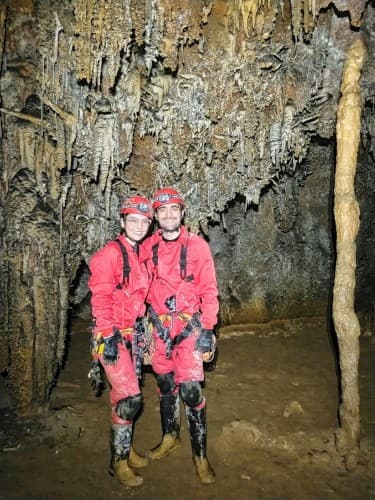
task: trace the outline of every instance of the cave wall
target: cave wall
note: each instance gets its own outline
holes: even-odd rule
[[[333,150],[332,146],[314,145],[314,155],[296,175],[284,177],[277,187],[269,190],[262,195],[262,201],[258,207],[245,211],[245,202],[239,200],[223,216],[225,229],[219,226],[210,229],[210,241],[216,261],[221,301],[221,320],[230,323],[262,322],[277,318],[290,318],[304,316],[327,315],[333,277],[334,251],[332,229],[332,172]],[[324,168],[309,169],[310,163]]]
[[[315,1],[210,0],[109,0],[8,0],[0,4],[1,98],[1,186],[0,190],[1,258],[1,332],[0,371],[7,376],[17,407],[45,404],[64,360],[68,309],[85,299],[86,262],[91,254],[118,231],[118,207],[122,197],[139,191],[150,196],[158,186],[173,184],[187,199],[187,225],[210,240],[217,266],[220,289],[222,321],[259,321],[291,315],[314,314],[326,309],[332,277],[333,247],[330,209],[336,115],[342,69],[347,48],[357,36],[364,37],[373,55],[373,4],[360,0]],[[366,156],[373,148],[374,127],[369,107],[374,97],[372,57],[361,87],[367,107],[361,170],[366,177]],[[371,258],[368,245],[361,255],[366,263]],[[358,183],[361,197],[366,183],[364,179]],[[362,241],[373,243],[368,229]],[[360,275],[367,286],[372,279]],[[373,206],[364,198],[364,208]]]
[[[356,309],[359,313],[363,330],[368,330],[373,335],[375,331],[375,262],[374,258],[375,238],[375,189],[374,185],[375,173],[375,49],[375,6],[373,1],[363,20],[362,30],[366,34],[367,46],[367,64],[363,67],[362,86],[367,84],[368,88],[363,94],[361,129],[361,139],[359,147],[358,162],[355,183],[355,191],[360,210],[360,226],[356,242],[357,250],[357,268],[356,299],[355,303]]]
[[[374,289],[375,279],[375,262],[374,258],[375,238],[375,189],[374,185],[375,171],[374,140],[369,138],[371,145],[366,143],[366,148],[360,148],[356,179],[356,197],[359,204],[361,213],[359,230],[356,242],[357,252],[357,257],[355,307],[359,315],[363,330],[367,330],[369,334],[373,335],[375,331],[375,293]],[[374,127],[375,121],[374,116],[375,106],[371,103],[371,111],[368,113],[373,115],[369,119]]]

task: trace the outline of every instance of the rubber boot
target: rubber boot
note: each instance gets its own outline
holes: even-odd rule
[[[109,469],[109,473],[117,478],[124,486],[131,487],[137,487],[143,485],[143,478],[139,475],[130,467],[128,459],[116,459],[112,461]]]
[[[180,430],[179,399],[179,394],[170,394],[160,395],[160,409],[162,433],[162,441],[155,447],[149,450],[148,456],[153,460],[164,458],[179,447],[181,445],[179,435]]]
[[[137,469],[146,467],[148,463],[148,459],[144,456],[137,453],[134,448],[135,447],[131,446],[128,460],[129,464],[132,468]]]
[[[186,406],[186,411],[189,427],[191,444],[192,448],[193,462],[198,476],[202,484],[213,484],[216,480],[215,473],[208,460],[206,454],[207,438],[206,407],[197,410]]]
[[[110,442],[111,446],[111,461],[109,469],[109,473],[114,476],[124,485],[128,487],[136,487],[143,484],[143,478],[136,473],[131,467],[129,458],[131,446],[132,432],[132,425],[121,425],[113,424],[111,428],[111,438]]]

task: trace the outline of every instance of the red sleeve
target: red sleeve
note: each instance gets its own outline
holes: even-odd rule
[[[200,238],[199,252],[200,256],[200,269],[199,278],[197,284],[197,291],[201,304],[201,318],[202,328],[211,329],[216,325],[219,308],[217,283],[213,257],[212,256],[210,248],[206,241]]]
[[[118,265],[119,253],[116,248],[107,245],[92,256],[89,263],[89,267],[91,274],[88,285],[92,295],[91,300],[91,310],[98,330],[110,330],[110,327],[119,326],[114,324],[113,309],[113,291],[115,279],[115,272]]]

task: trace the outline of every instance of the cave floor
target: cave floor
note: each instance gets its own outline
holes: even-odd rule
[[[88,323],[78,320],[73,323],[66,362],[50,401],[49,409],[34,418],[18,419],[7,409],[1,410],[0,445],[0,499],[89,499],[94,500],[124,498],[159,500],[179,499],[375,499],[375,336],[361,335],[360,379],[362,439],[360,456],[356,470],[347,473],[340,456],[335,452],[334,438],[337,427],[338,391],[337,367],[325,320],[321,318],[309,318],[258,325],[246,325],[222,329],[218,339],[219,354],[215,369],[206,372],[206,392],[208,416],[208,455],[217,475],[217,484],[204,486],[199,484],[192,465],[186,422],[182,408],[182,446],[172,455],[162,460],[151,462],[143,471],[144,485],[136,489],[126,489],[107,473],[109,458],[109,410],[107,393],[96,399],[92,393],[87,377],[90,358],[88,345],[89,333]],[[136,425],[134,442],[137,450],[143,452],[157,444],[160,437],[159,415],[155,379],[149,370],[144,377],[144,410]]]

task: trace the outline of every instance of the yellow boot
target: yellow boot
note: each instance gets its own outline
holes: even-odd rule
[[[206,407],[198,409],[186,406],[186,413],[188,420],[190,435],[192,449],[193,461],[197,474],[202,484],[213,484],[216,480],[215,472],[208,461],[206,454],[207,436]]]
[[[128,460],[116,460],[112,461],[109,469],[109,473],[114,476],[124,485],[128,487],[137,487],[143,485],[143,478],[136,473],[129,465]]]
[[[111,461],[109,469],[109,473],[114,476],[124,485],[130,487],[137,487],[143,484],[143,478],[134,471],[131,466],[134,466],[134,463],[137,462],[136,458],[142,459],[133,451],[132,455],[132,451],[131,441],[132,437],[132,425],[126,425],[112,424],[111,429],[111,437],[110,441],[111,449]],[[130,458],[131,453],[133,459],[131,462]]]
[[[215,483],[216,479],[216,475],[207,458],[205,457],[201,457],[193,456],[193,462],[198,476],[202,484],[210,484]]]
[[[179,447],[181,443],[179,438],[180,426],[179,419],[180,421],[180,405],[178,392],[172,392],[174,393],[161,394],[159,395],[160,409],[162,436],[163,436],[161,442],[155,447],[148,451],[148,455],[150,459],[154,460],[163,458],[167,456]],[[168,374],[165,376],[159,376],[159,380],[168,379]]]
[[[138,454],[135,450],[133,446],[131,446],[130,451],[128,462],[130,466],[131,467],[135,469],[143,468],[147,466],[148,462],[148,461],[147,457]]]
[[[167,456],[179,447],[181,443],[178,435],[174,434],[167,433],[163,435],[161,443],[157,446],[151,449],[148,454],[149,458],[153,460],[163,458]]]

